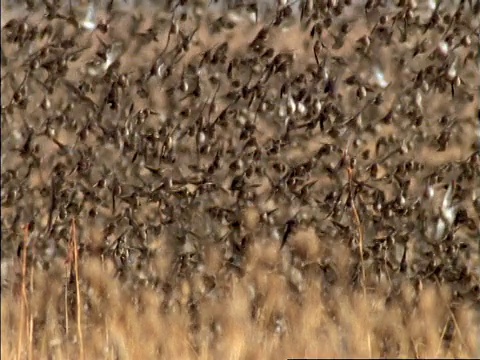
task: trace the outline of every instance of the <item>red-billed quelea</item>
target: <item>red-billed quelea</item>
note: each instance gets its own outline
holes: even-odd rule
[[[455,219],[457,207],[452,205],[452,201],[454,192],[455,185],[455,181],[452,181],[449,185],[443,199],[440,210],[440,214],[438,219],[435,231],[435,240],[438,241],[442,239],[449,227],[453,225]]]

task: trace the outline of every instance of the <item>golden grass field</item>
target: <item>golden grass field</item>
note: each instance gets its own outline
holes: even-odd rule
[[[335,234],[315,231],[315,225],[305,225],[293,233],[284,248],[266,228],[261,213],[278,204],[280,220],[301,207],[297,202],[285,203],[272,199],[242,206],[239,215],[242,231],[253,239],[242,254],[241,266],[225,261],[225,246],[205,235],[199,244],[184,243],[182,249],[193,245],[200,259],[185,271],[179,271],[179,245],[168,229],[149,237],[150,256],[122,272],[114,258],[99,250],[106,241],[103,230],[111,210],[104,204],[99,206],[98,217],[92,221],[84,214],[68,218],[63,228],[67,237],[57,241],[55,255],[48,257],[42,229],[48,224],[48,202],[37,202],[37,189],[48,183],[56,162],[58,147],[45,136],[35,141],[46,160],[22,183],[28,191],[17,204],[2,207],[2,227],[1,354],[3,359],[270,359],[297,358],[478,358],[480,354],[480,292],[472,290],[479,278],[472,275],[468,284],[435,277],[423,278],[415,273],[417,264],[402,275],[398,269],[390,272],[376,272],[372,258],[365,260],[366,273],[359,286],[352,285],[352,269],[359,261],[358,252]],[[409,156],[431,169],[467,158],[475,149],[475,110],[478,105],[477,91],[474,101],[467,105],[444,100],[447,95],[436,95],[424,101],[433,118],[445,111],[464,120],[465,126],[452,135],[451,145],[440,154],[429,143],[419,144]],[[45,97],[39,85],[32,85],[28,110],[15,109],[6,124],[2,110],[2,178],[8,169],[25,169],[25,159],[10,150],[21,145],[18,134],[25,120],[40,130],[43,114],[36,107]],[[199,40],[176,66],[181,69],[198,58],[201,51],[228,39],[230,57],[243,52],[264,24],[240,23],[235,29],[213,36],[207,31],[206,20],[197,32]],[[138,48],[124,31],[125,20],[120,16],[110,23],[109,39],[120,39],[127,45],[118,72],[133,73],[151,63],[165,44],[164,32],[158,43]],[[295,53],[295,71],[300,72],[314,62],[308,33],[294,24],[286,31],[275,31],[269,40],[277,52],[288,51]],[[92,33],[80,33],[76,39],[76,47],[87,46],[65,75],[70,81],[81,81],[83,66],[102,45]],[[318,151],[320,142],[332,139],[320,132],[290,145],[284,153],[285,161],[296,163]],[[393,86],[385,94],[385,110],[395,101],[395,91],[401,92],[400,72],[390,49],[379,49],[378,56]],[[146,99],[134,98],[135,108],[165,109],[168,98],[165,89],[179,79],[173,78],[160,89],[152,80],[146,85],[152,95]],[[2,75],[11,72],[20,84],[22,57],[26,51],[6,43],[2,33],[2,51],[12,56],[7,66],[2,63]],[[458,233],[473,251],[468,256],[466,268],[480,272],[477,232]],[[91,134],[84,142],[102,149],[101,161],[106,167],[120,162],[122,155],[113,147],[103,146]],[[354,22],[346,46],[336,53],[340,57],[351,53],[355,40],[367,33],[365,22]],[[260,119],[258,141],[264,144],[278,132],[278,126],[266,117]],[[33,212],[35,229],[23,227],[24,214],[12,235],[5,230],[16,212]],[[50,98],[52,114],[73,98],[61,88],[56,88]],[[191,229],[201,234],[211,223],[193,211],[193,215],[176,220],[190,222]],[[187,163],[194,146],[186,145],[184,153],[180,148],[176,165],[167,166],[167,172],[174,174]],[[75,141],[76,132],[62,123],[57,130],[58,140],[64,144]],[[156,205],[142,204],[144,211],[136,219],[145,223],[157,221]],[[335,182],[320,173],[312,191],[322,195]],[[474,87],[480,76],[474,69],[465,67],[464,81]],[[270,191],[267,179],[259,179],[258,198]],[[471,202],[465,208],[477,227],[480,222]],[[367,135],[363,148],[374,148],[378,135]],[[381,133],[403,135],[393,124],[382,127]],[[12,18],[21,16],[13,11],[2,13],[2,27]],[[412,180],[414,195],[422,192],[422,177]],[[2,88],[2,103],[11,98],[12,91],[6,83]],[[92,91],[91,98],[96,104],[102,101],[102,91]],[[146,12],[144,30],[154,23],[148,10],[139,10]],[[350,93],[342,86],[344,106],[348,108]],[[86,108],[77,103],[76,116],[82,120]],[[39,15],[33,14],[30,23],[45,24]],[[475,177],[469,184],[474,194],[480,180]],[[212,231],[225,234],[228,226],[222,224]],[[29,251],[16,251],[22,242],[27,243]],[[219,205],[228,203],[226,195],[215,200]],[[8,190],[2,179],[2,200]],[[357,230],[353,224],[349,237],[355,238]],[[421,251],[418,239],[411,251]],[[68,181],[75,183],[76,174],[69,174]],[[338,175],[347,182],[347,170]],[[118,214],[129,206],[121,202]],[[47,76],[39,72],[38,76],[46,82]],[[196,112],[195,101],[187,103]],[[147,124],[161,126],[150,118]],[[224,107],[228,101],[221,99],[218,103]],[[462,295],[464,285],[470,291]],[[436,132],[434,124],[428,131]]]

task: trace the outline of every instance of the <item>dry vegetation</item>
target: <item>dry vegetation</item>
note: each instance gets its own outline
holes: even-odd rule
[[[480,1],[442,4],[434,9],[410,0],[387,6],[372,0],[361,6],[345,1],[300,1],[301,14],[292,14],[288,4],[264,8],[256,22],[255,3],[226,11],[205,11],[204,3],[191,4],[181,10],[174,4],[123,10],[119,3],[66,6],[30,0],[24,9],[2,9],[2,134],[1,351],[3,359],[259,359],[299,357],[480,357],[480,266],[479,262],[480,208],[478,133],[479,35]]]

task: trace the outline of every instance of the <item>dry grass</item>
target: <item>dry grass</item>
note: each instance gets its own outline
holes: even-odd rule
[[[92,257],[82,259],[79,269],[83,318],[72,316],[77,310],[75,302],[70,298],[65,309],[65,291],[64,262],[56,260],[47,271],[31,268],[25,317],[19,310],[22,305],[19,293],[2,293],[2,357],[6,359],[22,358],[45,359],[81,358],[79,347],[80,338],[75,330],[81,318],[80,327],[83,331],[84,355],[86,359],[143,359],[166,358],[203,359],[211,358],[254,359],[297,357],[384,357],[457,358],[474,357],[478,349],[478,315],[468,303],[455,306],[450,303],[451,293],[449,287],[438,284],[425,284],[419,291],[407,280],[397,286],[397,294],[388,296],[387,286],[369,290],[365,299],[362,292],[350,290],[348,286],[330,287],[328,277],[308,274],[303,288],[294,291],[296,276],[293,269],[282,270],[282,254],[267,245],[265,249],[252,249],[247,258],[245,275],[241,277],[212,273],[217,283],[216,289],[209,289],[208,276],[197,275],[179,281],[169,296],[164,292],[143,287],[134,288],[127,286],[115,276],[112,266]],[[306,234],[297,234],[296,243],[304,242],[306,246],[316,246],[317,240]],[[19,323],[24,333],[22,347],[18,350]],[[159,254],[155,261],[166,267],[164,254]],[[339,272],[339,284],[346,282],[344,273]],[[69,316],[69,332],[65,327],[65,316]],[[371,334],[371,351],[367,344],[367,334]],[[339,250],[335,256],[342,257],[347,256]]]

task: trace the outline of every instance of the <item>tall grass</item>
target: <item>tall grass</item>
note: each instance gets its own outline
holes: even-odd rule
[[[285,265],[285,254],[278,250],[278,245],[265,240],[262,245],[253,245],[246,256],[244,275],[229,270],[211,271],[221,265],[214,260],[222,257],[214,246],[208,249],[212,261],[204,271],[193,272],[173,283],[171,290],[122,280],[117,275],[113,263],[91,256],[80,257],[78,265],[78,296],[83,302],[64,301],[66,291],[71,291],[73,285],[65,287],[65,262],[57,258],[48,269],[31,268],[12,285],[19,285],[28,292],[2,291],[1,320],[2,330],[1,349],[3,359],[101,359],[146,359],[169,358],[196,359],[224,358],[233,359],[259,359],[297,357],[478,357],[479,321],[473,305],[466,301],[456,303],[448,286],[438,283],[417,283],[407,280],[394,284],[384,281],[374,286],[367,273],[366,292],[350,287],[348,251],[340,245],[331,255],[338,260],[334,279],[321,271],[304,271],[302,277],[293,266]],[[159,268],[160,280],[168,277],[174,264],[167,248],[152,258],[152,266]],[[310,232],[303,231],[294,236],[293,247],[318,249],[317,242],[323,242]],[[31,274],[31,287],[23,283]],[[65,316],[71,316],[66,329]],[[21,334],[30,328],[28,338]]]

